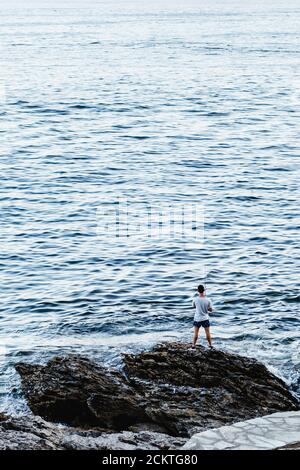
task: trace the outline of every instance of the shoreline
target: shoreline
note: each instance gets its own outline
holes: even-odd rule
[[[76,351],[71,354],[68,350],[58,353],[52,349],[41,356],[37,351],[23,357],[20,353],[20,359],[17,354],[11,357],[6,366],[5,377],[5,389],[3,393],[2,405],[0,410],[0,414],[5,414],[14,417],[24,416],[32,413],[22,391],[20,375],[16,371],[15,366],[20,360],[32,364],[46,365],[51,360],[56,357],[83,356],[93,362],[104,364],[108,370],[117,370],[122,371],[124,365],[122,359],[123,354],[128,354],[137,355],[150,350],[160,343],[154,340],[150,342],[142,342],[138,345],[132,345],[130,341],[121,346],[114,348],[105,348],[101,351],[91,349],[86,352]],[[300,401],[300,389],[296,387],[296,383],[291,379],[290,374],[285,375],[278,365],[272,364],[272,356],[269,363],[267,356],[263,359],[257,357],[257,355],[247,349],[245,356],[262,363],[267,368],[269,372],[275,375],[285,383],[294,397]],[[225,342],[221,342],[221,346],[218,341],[217,349],[226,353],[236,355],[242,355],[242,348],[237,347],[240,345]],[[184,335],[171,337],[161,341],[165,344],[174,342],[183,343],[191,336],[185,333]],[[207,345],[203,342],[197,346],[206,349]]]
[[[63,448],[127,449],[164,449],[181,448],[187,440],[197,433],[278,412],[298,410],[300,406],[298,400],[293,396],[284,382],[269,371],[265,366],[254,359],[214,349],[209,350],[199,345],[194,351],[184,342],[166,342],[136,354],[123,353],[123,370],[105,367],[100,363],[78,355],[56,356],[45,365],[24,363],[16,364],[16,369],[20,375],[23,393],[32,412],[33,416],[11,417],[1,416],[0,424],[15,430],[16,435],[22,431],[35,436],[33,440],[17,444],[29,449],[36,445],[44,445],[55,449],[59,442],[65,442]],[[44,436],[48,436],[45,442],[37,444],[41,429]]]

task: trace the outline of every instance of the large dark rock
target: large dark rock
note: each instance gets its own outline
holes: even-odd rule
[[[127,429],[130,425],[147,420],[144,410],[142,397],[137,395],[135,391],[125,383],[121,375],[96,364],[85,358],[76,356],[56,357],[45,366],[20,363],[15,366],[22,378],[22,387],[31,409],[33,413],[41,416],[50,421],[67,423],[76,426],[94,426],[112,430],[120,430]]]
[[[162,424],[171,434],[187,436],[202,430],[281,411],[294,410],[299,409],[299,404],[289,391],[285,383],[273,374],[262,364],[255,360],[219,350],[200,347],[194,350],[181,343],[165,343],[155,347],[152,351],[134,355],[130,354],[124,355],[125,371],[133,387],[148,400],[147,414],[156,422]]]
[[[22,378],[22,388],[32,411],[48,420],[84,427],[88,426],[108,431],[153,432],[185,437],[202,430],[275,412],[300,409],[297,400],[292,396],[284,382],[268,371],[266,367],[255,360],[217,350],[210,350],[200,347],[195,350],[190,349],[189,345],[181,343],[167,343],[156,346],[152,351],[134,355],[130,354],[124,355],[124,374],[104,368],[87,359],[78,356],[56,357],[45,366],[20,363],[16,367]]]

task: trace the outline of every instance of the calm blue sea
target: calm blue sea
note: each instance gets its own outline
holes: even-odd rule
[[[300,335],[299,320],[300,280],[299,217],[300,1],[165,0],[148,2],[140,0],[34,1],[2,0],[0,14],[0,207],[0,408],[19,413],[27,410],[19,394],[19,381],[12,365],[17,361],[44,362],[57,353],[82,353],[114,367],[120,365],[120,351],[140,350],[164,339],[190,339],[193,313],[190,300],[198,283],[204,281],[215,308],[212,330],[216,346],[258,358],[286,380],[296,392],[300,392]],[[132,242],[96,232],[108,222],[100,214],[106,204],[115,204],[120,197],[138,212],[150,206],[198,205],[204,211],[204,242],[136,236]]]

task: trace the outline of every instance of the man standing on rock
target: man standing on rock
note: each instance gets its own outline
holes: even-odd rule
[[[212,312],[212,304],[210,300],[206,297],[205,293],[205,289],[203,285],[199,285],[198,290],[199,296],[193,300],[193,308],[196,309],[194,317],[194,324],[193,322],[194,327],[193,348],[195,348],[198,339],[199,331],[202,325],[205,330],[206,338],[211,349],[212,348],[212,344],[210,332],[209,312]]]

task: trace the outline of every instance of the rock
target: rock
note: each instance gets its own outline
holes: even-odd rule
[[[55,432],[55,425],[46,423],[41,417],[33,417],[13,418],[2,415],[0,419],[0,450],[58,450],[63,448],[60,444],[60,439],[63,435],[63,431]]]
[[[285,446],[281,447],[279,447],[275,450],[300,450],[300,442],[296,442],[298,443],[289,444]]]
[[[22,378],[22,387],[31,409],[33,413],[41,416],[50,421],[66,423],[75,426],[92,426],[112,430],[123,430],[138,422],[147,421],[143,406],[143,398],[137,395],[135,391],[126,384],[121,375],[116,372],[112,372],[82,357],[74,356],[67,357],[55,357],[45,366],[20,363],[15,366]]]
[[[137,355],[128,354],[124,355],[125,371],[133,387],[148,400],[147,414],[156,422],[165,427],[171,434],[184,436],[188,436],[206,429],[215,427],[280,411],[295,410],[299,409],[299,403],[289,391],[285,383],[273,374],[262,364],[255,360],[215,349],[210,350],[203,347],[198,347],[194,350],[182,343],[164,343],[157,346],[150,352],[143,352]]]
[[[196,350],[189,349],[189,345],[181,343],[163,343],[152,350],[135,355],[129,354],[124,355],[124,374],[109,370],[85,358],[77,356],[57,357],[53,359],[45,366],[20,363],[16,367],[21,376],[23,391],[33,412],[48,420],[63,423],[83,428],[93,428],[99,432],[126,431],[127,446],[133,446],[144,436],[151,441],[147,445],[164,442],[166,435],[183,438],[203,430],[280,411],[297,410],[300,406],[283,381],[268,371],[266,367],[255,360],[218,350],[209,350],[199,346]],[[126,436],[123,432],[122,437],[110,434],[102,435],[101,446],[107,438],[107,446],[115,445]],[[99,444],[90,440],[88,445],[95,446]],[[73,445],[68,436],[69,447]],[[174,445],[165,443],[159,445]]]
[[[127,431],[120,433],[102,433],[92,430],[84,430],[77,428],[72,428],[57,424],[52,423],[48,423],[39,417],[29,416],[16,418],[1,416],[0,421],[0,450],[106,450],[118,449],[123,450],[133,450],[137,449],[154,450],[175,449],[181,447],[186,440],[178,438],[173,438],[167,435],[159,433],[145,431],[136,433]]]
[[[144,431],[136,433],[124,431],[120,433],[103,434],[99,437],[79,436],[75,434],[65,437],[63,442],[65,449],[80,450],[138,450],[169,450],[181,448],[184,444],[186,440],[182,438],[177,438],[169,436],[170,435],[154,432]]]

